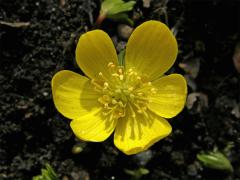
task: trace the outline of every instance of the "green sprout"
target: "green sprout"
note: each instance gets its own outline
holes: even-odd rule
[[[78,154],[82,152],[85,148],[87,144],[84,142],[79,142],[73,146],[72,149],[72,153],[74,154]]]
[[[197,158],[203,165],[204,166],[208,168],[219,170],[231,172],[233,172],[233,168],[230,162],[226,156],[222,153],[218,151],[214,152],[209,152],[201,153],[197,154]]]
[[[45,166],[45,169],[41,169],[41,175],[34,176],[32,179],[33,180],[60,180],[59,178],[53,169],[50,164],[47,163]]]
[[[96,22],[96,25],[100,25],[105,18],[108,18],[113,20],[118,21],[124,22],[130,25],[133,25],[133,21],[130,19],[126,13],[127,12],[132,10],[136,2],[134,1],[130,1],[126,2],[122,0],[104,0],[101,5],[100,13]]]
[[[132,178],[132,179],[137,180],[141,178],[143,176],[149,174],[149,170],[145,168],[141,168],[133,170],[125,169],[124,168],[125,173],[133,177]]]

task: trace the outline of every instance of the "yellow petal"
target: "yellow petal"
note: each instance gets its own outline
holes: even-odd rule
[[[100,108],[100,106],[97,100],[99,96],[94,90],[91,84],[89,79],[76,73],[70,71],[64,70],[55,74],[52,80],[52,90],[54,103],[57,109],[61,114],[70,119],[75,119],[87,114],[90,112]]]
[[[112,41],[108,35],[104,32],[100,30],[94,30],[86,33],[82,35],[81,36],[78,42],[76,50],[76,57],[77,63],[82,70],[88,77],[93,78],[91,79],[96,78],[96,75],[100,73],[101,71],[104,75],[109,76],[109,72],[107,70],[107,66],[110,62],[114,62],[112,63],[117,64],[118,59],[117,58],[117,54],[114,46]]]
[[[149,118],[147,118],[143,116],[137,115],[135,119],[131,116],[129,116],[123,119],[119,119],[114,135],[114,143],[116,147],[126,154],[129,155],[138,153],[147,149],[155,143],[161,139],[169,135],[170,134],[172,129],[170,124],[164,119],[160,117],[153,114],[149,113]]]
[[[99,142],[103,141],[109,137],[115,128],[117,122],[116,118],[114,121],[113,119],[111,120],[108,118],[101,115],[101,111],[97,111],[93,112],[76,120],[71,121],[71,127],[75,135],[80,139],[86,141]]]
[[[165,118],[171,118],[175,116],[180,112],[181,112],[184,107],[185,102],[186,100],[187,90],[187,86],[185,78],[182,75],[178,74],[173,74],[171,75],[165,76],[151,83],[153,84],[153,85],[156,89],[156,94],[155,94],[150,97],[149,98],[150,102],[148,106],[149,109],[158,115]]]
[[[125,65],[127,69],[134,68],[144,75],[149,76],[150,80],[153,80],[165,73],[174,63],[178,52],[177,43],[175,37],[166,25],[160,22],[156,21],[147,21],[136,28],[130,37],[128,43],[127,43],[125,59]]]

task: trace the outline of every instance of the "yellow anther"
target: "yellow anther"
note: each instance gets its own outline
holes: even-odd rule
[[[114,63],[113,62],[109,62],[108,65],[108,67],[110,67],[114,66]]]
[[[131,71],[130,73],[129,71],[129,76],[131,76],[135,73]]]
[[[133,87],[129,87],[128,89],[129,91],[133,91],[134,88]]]
[[[112,104],[117,104],[117,101],[114,99],[112,99]]]
[[[157,93],[156,88],[152,88],[150,89],[151,93],[156,94]]]
[[[109,84],[106,82],[104,82],[104,87],[109,87]]]
[[[98,75],[100,76],[103,76],[103,73],[101,72],[100,71]]]
[[[124,107],[123,103],[124,102],[120,101],[117,103],[121,106],[119,107]]]
[[[125,77],[121,74],[119,77],[120,80],[122,81],[124,78]]]
[[[138,92],[137,94],[138,96],[142,96],[144,94],[142,92]]]
[[[115,73],[113,73],[112,76],[115,77],[119,77],[119,74]]]
[[[121,69],[118,69],[119,74],[123,74],[123,69],[119,68]]]

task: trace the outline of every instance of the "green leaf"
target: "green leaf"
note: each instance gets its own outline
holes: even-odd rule
[[[225,155],[218,151],[217,152],[213,152],[201,153],[197,154],[197,158],[205,167],[213,169],[226,171],[233,172],[233,168],[230,162]]]
[[[131,26],[135,25],[134,24],[134,22],[130,19],[126,13],[121,13],[113,15],[109,15],[106,17],[115,21],[125,23]]]
[[[106,16],[111,15],[113,15],[124,12],[131,11],[136,2],[134,1],[130,1],[126,2],[122,0],[104,0],[101,5],[100,15],[101,14],[106,14]]]
[[[122,0],[104,0],[101,5],[100,13],[96,21],[96,26],[99,26],[105,18],[108,18],[116,21],[120,21],[129,25],[133,26],[133,21],[128,17],[129,16],[125,13],[132,10],[136,2],[133,0],[126,2]]]
[[[124,66],[125,62],[124,58],[125,60],[125,49],[124,49],[120,51],[118,55],[118,60],[119,66]]]
[[[133,179],[139,180],[137,179],[139,179],[144,175],[145,175],[149,174],[149,170],[145,168],[140,168],[138,169],[133,170],[125,169],[124,168],[125,173],[133,177]]]
[[[45,166],[47,167],[45,169],[41,169],[41,175],[34,176],[32,179],[35,180],[60,180],[57,175],[54,171],[52,167],[47,163]]]

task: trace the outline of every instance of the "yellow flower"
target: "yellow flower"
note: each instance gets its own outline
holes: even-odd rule
[[[88,77],[82,76],[71,71],[65,70],[59,72],[52,78],[52,85],[53,99],[56,107],[59,112],[66,117],[72,120],[70,125],[74,133],[79,139],[87,141],[98,142],[104,141],[114,132],[114,143],[116,147],[126,154],[134,154],[145,150],[156,142],[170,134],[172,129],[170,124],[163,118],[171,118],[177,115],[184,107],[187,91],[186,81],[182,75],[176,74],[165,76],[162,75],[174,64],[178,51],[176,39],[166,25],[157,21],[147,21],[136,28],[129,39],[126,47],[125,62],[124,66],[119,65],[116,51],[110,37],[104,32],[100,30],[89,31],[81,36],[77,45],[76,52],[76,57],[77,63],[82,70]]]

